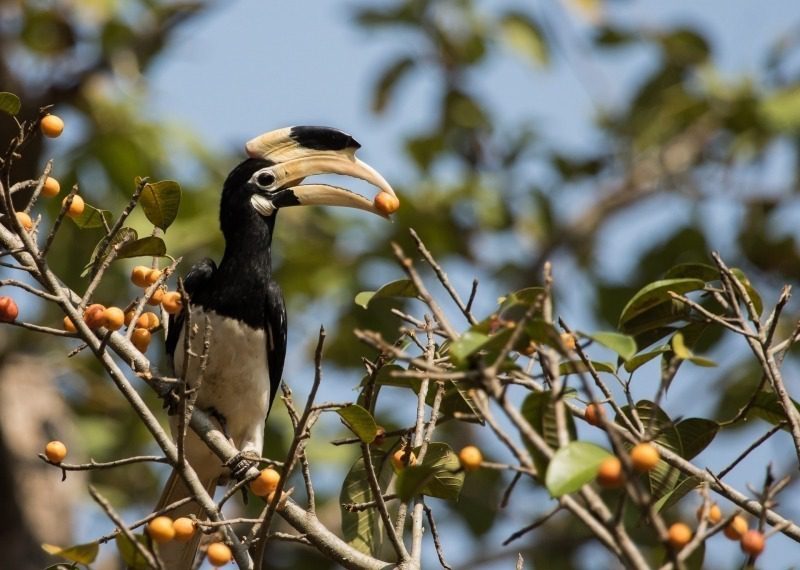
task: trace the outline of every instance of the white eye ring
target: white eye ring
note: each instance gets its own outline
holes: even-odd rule
[[[265,189],[271,187],[275,182],[276,178],[272,171],[268,170],[263,170],[256,173],[251,180],[253,182],[260,187]]]

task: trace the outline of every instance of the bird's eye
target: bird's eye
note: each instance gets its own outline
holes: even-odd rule
[[[270,173],[262,173],[258,175],[256,180],[259,186],[265,187],[269,186],[275,182],[275,176]]]

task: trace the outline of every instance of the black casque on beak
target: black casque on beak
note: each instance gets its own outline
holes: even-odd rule
[[[358,208],[385,217],[384,213],[375,208],[372,201],[347,189],[326,184],[300,184],[306,177],[323,174],[338,174],[362,179],[377,187],[380,191],[395,196],[394,191],[385,179],[373,168],[356,157],[355,152],[362,146],[351,136],[334,128],[311,126],[295,126],[268,132],[249,141],[246,145],[246,152],[250,157],[263,159],[274,163],[255,173],[250,181],[263,188],[264,192],[253,195],[252,206],[263,215],[271,215],[276,208],[303,205],[326,205]]]

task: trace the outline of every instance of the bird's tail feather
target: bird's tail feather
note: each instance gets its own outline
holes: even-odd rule
[[[175,540],[159,545],[159,554],[166,570],[191,570],[194,558],[202,536],[202,532],[196,531],[190,540],[186,542],[180,542]],[[155,510],[159,510],[175,502],[192,495],[191,491],[174,469],[168,479]],[[180,517],[188,517],[192,514],[202,520],[203,509],[195,500],[173,509],[167,515],[174,520]],[[219,477],[218,473],[204,477],[198,472],[202,484],[212,497]]]

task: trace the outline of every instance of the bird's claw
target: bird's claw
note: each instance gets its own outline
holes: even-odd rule
[[[247,476],[247,472],[252,468],[258,466],[260,459],[260,455],[252,450],[245,450],[238,453],[224,464],[229,468],[232,476],[238,481],[244,480]]]

